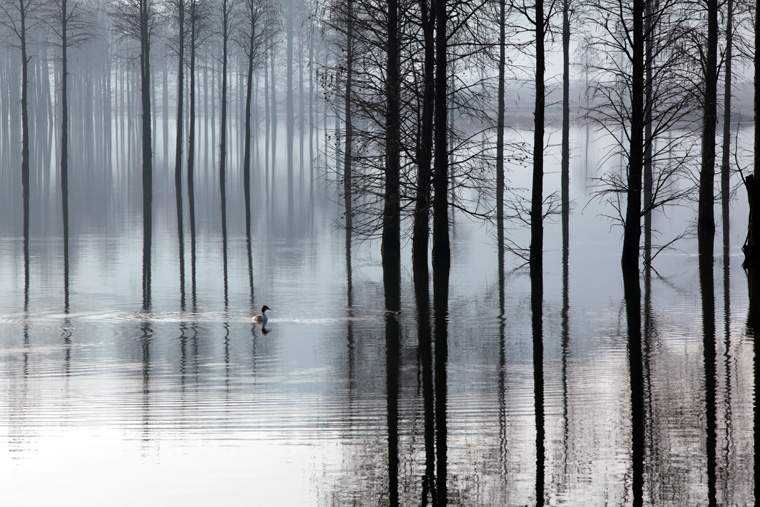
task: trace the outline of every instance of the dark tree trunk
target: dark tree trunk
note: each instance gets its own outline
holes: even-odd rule
[[[194,1],[190,6],[190,55],[189,78],[188,147],[188,160],[187,165],[191,245],[191,282],[193,305],[195,305],[197,292],[196,265],[196,240],[195,193],[195,181],[194,177],[195,157],[195,106],[196,102],[195,93],[196,86],[195,81],[195,60],[197,33],[196,7]],[[222,129],[222,138],[224,138],[224,129]]]
[[[745,180],[748,196],[749,209],[748,232],[746,241],[743,248],[745,256],[744,266],[747,270],[749,301],[749,327],[756,331],[760,328],[760,169],[760,130],[757,126],[760,109],[760,61],[755,57],[754,66],[754,116],[756,127],[754,133],[754,171]],[[760,389],[760,361],[756,358],[760,357],[756,346],[755,377],[755,390]],[[754,40],[755,55],[760,54],[760,37],[756,30]],[[755,471],[760,470],[760,453],[755,453]],[[755,26],[760,26],[760,9],[755,9]],[[756,498],[760,497],[760,481],[756,481],[755,486]],[[760,444],[760,436],[756,430],[755,441],[756,445]]]
[[[728,249],[730,234],[730,164],[731,134],[731,115],[732,81],[733,12],[733,0],[726,0],[726,41],[725,66],[724,111],[721,174],[721,192],[723,235],[724,248]]]
[[[543,234],[543,155],[545,104],[545,85],[544,81],[545,69],[544,36],[545,27],[543,0],[537,0],[535,8],[536,65],[535,76],[535,97],[534,130],[532,192],[531,203],[531,227],[530,260],[531,271],[542,271]]]
[[[60,10],[61,16],[61,111],[61,160],[60,164],[61,176],[61,189],[63,234],[64,298],[65,308],[68,312],[69,304],[69,220],[68,183],[68,82],[68,61],[67,57],[68,41],[68,11],[67,0],[61,0]]]
[[[245,101],[245,125],[244,146],[243,169],[245,210],[246,222],[246,232],[250,235],[251,225],[251,206],[250,183],[251,147],[251,105],[253,82],[254,41],[253,34],[249,34],[250,36],[247,60],[247,85]]]
[[[21,172],[23,207],[23,230],[25,257],[28,258],[29,218],[30,204],[30,153],[28,99],[28,66],[30,59],[27,54],[27,35],[26,30],[28,6],[25,4],[25,0],[19,0],[20,28],[20,44],[22,64],[22,82],[21,97],[22,119],[22,151]],[[29,283],[29,270],[25,269],[25,283]]]
[[[150,66],[150,0],[140,0],[140,23],[141,53],[140,57],[141,73],[142,130],[142,160],[143,169],[142,174],[143,196],[143,229],[144,233],[143,258],[143,304],[146,309],[150,307],[151,301],[151,261],[152,239],[152,155],[151,102],[150,91],[151,87]]]
[[[188,158],[187,165],[189,189],[193,189],[190,194],[194,194],[195,145],[196,103],[196,50],[198,34],[197,31],[197,6],[193,0],[190,5],[190,49],[189,76],[189,112],[188,143]],[[194,202],[194,195],[190,195],[191,202]]]
[[[400,261],[400,68],[400,41],[398,12],[399,8],[398,0],[388,0],[387,61],[385,93],[386,105],[385,148],[385,186],[382,241],[382,252],[384,269],[394,269]]]
[[[434,165],[433,232],[433,246],[432,253],[434,268],[439,265],[447,270],[450,264],[450,249],[448,207],[448,155],[447,136],[448,132],[447,105],[447,91],[448,87],[447,76],[447,26],[448,16],[446,0],[435,0],[436,32],[436,56],[434,113],[435,117],[434,136]]]
[[[626,214],[625,218],[623,251],[621,260],[624,271],[638,270],[641,229],[641,202],[643,158],[644,90],[644,82],[639,79],[633,79],[631,86],[631,108],[630,141]],[[633,0],[632,10],[633,20],[632,76],[641,76],[645,75],[644,54],[644,8],[645,0]]]
[[[226,160],[227,152],[226,148],[227,136],[227,87],[228,61],[229,57],[228,50],[228,45],[230,36],[231,10],[231,4],[230,0],[223,0],[222,7],[222,77],[220,128],[220,159],[219,166],[220,188],[223,196],[225,192],[226,178]],[[224,202],[222,206],[223,220],[226,219]]]
[[[707,14],[708,32],[705,67],[704,100],[702,150],[699,191],[698,228],[699,251],[700,255],[712,255],[715,229],[714,214],[715,142],[717,117],[717,79],[718,11],[718,0],[707,0]]]
[[[654,48],[654,27],[652,23],[653,12],[652,5],[653,0],[646,0],[645,11],[645,22],[644,26],[645,34],[645,93],[644,144],[643,177],[643,204],[645,212],[644,217],[644,262],[648,265],[651,261],[651,236],[653,179],[653,150],[652,119]]]
[[[563,21],[562,44],[563,54],[562,119],[561,178],[562,244],[564,249],[569,248],[569,159],[570,155],[569,142],[570,107],[569,102],[570,74],[570,0],[563,0]]]
[[[175,178],[175,195],[178,236],[181,304],[184,309],[185,298],[184,273],[184,237],[182,191],[182,166],[184,95],[184,73],[185,7],[184,0],[177,0],[179,32],[178,37],[178,55],[176,121]]]
[[[352,161],[353,145],[352,102],[353,70],[353,36],[354,23],[353,0],[347,0],[346,7],[347,24],[346,29],[346,79],[345,100],[344,104],[345,112],[345,152],[343,172],[345,219],[345,226],[349,232],[353,227],[352,204]]]
[[[415,263],[427,263],[428,255],[431,172],[433,141],[433,119],[435,92],[435,77],[434,73],[435,59],[435,41],[434,37],[435,19],[435,1],[429,7],[427,0],[419,1],[421,12],[422,27],[424,36],[424,64],[422,113],[420,135],[417,148],[417,158],[418,170],[413,235],[412,255]]]
[[[506,0],[499,0],[499,51],[498,74],[498,95],[496,161],[496,209],[499,275],[501,281],[503,277],[504,257],[504,195],[505,185],[504,164],[505,92],[506,50]]]

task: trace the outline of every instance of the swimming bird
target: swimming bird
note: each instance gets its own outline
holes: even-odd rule
[[[253,322],[264,324],[268,321],[268,318],[265,312],[272,309],[265,305],[261,307],[261,315],[257,315],[252,318]]]

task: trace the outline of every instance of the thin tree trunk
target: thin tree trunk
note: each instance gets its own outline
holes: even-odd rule
[[[245,205],[246,231],[250,235],[251,225],[250,171],[251,153],[251,105],[253,77],[254,39],[252,33],[249,40],[250,44],[248,49],[247,62],[247,87],[245,101],[245,129],[244,146],[243,169],[243,178]]]
[[[309,42],[309,63],[310,67],[309,76],[309,170],[310,177],[309,190],[309,200],[312,210],[314,203],[314,186],[315,182],[314,165],[314,85],[316,70],[316,65],[314,61],[314,36],[312,32]],[[313,212],[311,216],[313,217]]]
[[[149,27],[150,15],[149,11],[150,5],[149,0],[141,0],[140,6],[141,10],[140,22],[141,32],[141,55],[140,59],[141,69],[142,128],[143,186],[143,229],[144,233],[143,258],[143,305],[146,310],[151,306],[151,260],[152,238],[152,141],[151,118],[151,104],[150,89],[151,85],[150,66],[150,31]]]
[[[29,124],[28,101],[28,66],[30,59],[27,54],[26,15],[26,9],[25,0],[19,0],[20,11],[20,42],[21,48],[22,70],[21,106],[22,110],[22,151],[21,172],[23,207],[23,229],[25,257],[28,258],[29,218],[30,204],[30,163],[29,159],[30,155]],[[25,283],[28,285],[29,274],[27,269],[25,272]]]
[[[287,136],[286,144],[287,156],[288,209],[288,218],[289,230],[292,230],[293,221],[294,195],[294,162],[293,158],[294,124],[293,69],[293,40],[294,36],[293,17],[293,9],[288,9],[286,23],[286,70],[287,74],[286,78],[286,82]]]
[[[729,244],[730,232],[730,160],[731,138],[731,118],[732,78],[733,14],[733,0],[727,0],[726,7],[726,37],[725,70],[724,111],[721,174],[721,200],[722,204],[723,244],[727,248]]]
[[[62,68],[61,83],[61,160],[60,164],[63,232],[64,294],[66,311],[69,307],[69,292],[68,288],[69,272],[68,244],[69,236],[69,213],[68,190],[68,68],[67,50],[68,46],[68,11],[67,0],[61,0],[61,64]]]
[[[653,148],[652,123],[653,89],[654,27],[652,23],[652,0],[646,0],[645,11],[645,74],[646,78],[645,89],[645,115],[644,122],[645,126],[644,141],[643,203],[645,211],[644,220],[644,238],[645,244],[644,248],[645,264],[651,263],[651,241],[653,181]]]
[[[346,76],[345,101],[344,105],[345,109],[345,152],[343,169],[344,189],[345,225],[348,231],[351,231],[353,226],[352,205],[352,157],[353,149],[352,145],[353,139],[352,110],[353,63],[353,44],[354,14],[353,10],[354,4],[353,0],[347,0],[346,5],[347,24],[346,29]],[[351,237],[347,235],[347,243]]]
[[[220,179],[220,189],[224,197],[226,189],[226,162],[227,114],[227,81],[228,51],[229,34],[231,18],[231,5],[229,0],[223,0],[222,7],[222,78],[221,109],[221,130],[220,153],[220,165],[219,169]],[[226,204],[223,200],[222,205],[222,216],[224,225],[226,226]]]
[[[563,15],[562,47],[563,51],[563,81],[562,92],[563,96],[562,117],[561,179],[562,235],[563,249],[567,249],[569,245],[569,164],[570,150],[569,146],[570,122],[570,107],[569,100],[570,78],[570,0],[564,0],[562,9]]]

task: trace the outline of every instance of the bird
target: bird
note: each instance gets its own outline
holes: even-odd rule
[[[268,320],[268,318],[265,312],[272,309],[265,305],[261,307],[261,315],[257,315],[253,317],[252,321],[257,323],[266,324]]]

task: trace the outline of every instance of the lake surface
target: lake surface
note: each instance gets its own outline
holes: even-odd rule
[[[20,187],[7,167],[0,221],[0,494],[2,505],[384,505],[389,504],[532,505],[540,498],[550,505],[630,505],[639,497],[648,505],[752,505],[755,492],[754,340],[747,328],[747,283],[741,265],[747,213],[742,189],[731,209],[730,249],[722,251],[719,226],[711,284],[701,283],[694,239],[686,239],[660,254],[641,277],[642,360],[633,368],[620,263],[621,231],[602,216],[611,211],[588,195],[605,143],[593,143],[589,160],[584,154],[585,129],[575,129],[571,180],[573,206],[567,277],[563,271],[560,220],[547,223],[540,333],[537,340],[528,270],[510,255],[505,278],[499,278],[494,230],[455,213],[452,262],[444,326],[430,279],[427,304],[415,289],[408,251],[401,272],[400,313],[386,314],[378,242],[354,241],[349,271],[337,193],[320,181],[310,199],[308,167],[296,200],[294,225],[287,225],[284,168],[278,165],[274,192],[266,194],[263,176],[256,175],[250,259],[234,157],[230,177],[227,238],[221,234],[219,189],[212,163],[199,168],[194,281],[187,218],[180,252],[173,189],[173,164],[157,159],[149,302],[144,304],[142,220],[138,177],[92,167],[73,177],[68,306],[66,302],[57,180],[36,178],[27,269],[18,211]],[[661,244],[695,220],[692,208],[680,208],[655,217]],[[266,329],[250,320],[264,303],[273,309]],[[558,160],[548,161],[547,187],[558,188]],[[529,179],[528,170],[516,168],[510,179],[515,186]],[[526,231],[509,230],[512,237],[526,245]]]

